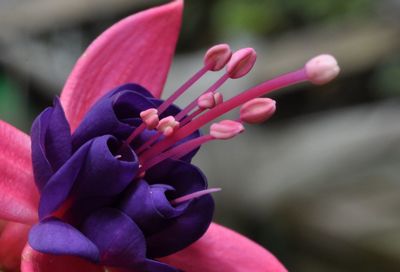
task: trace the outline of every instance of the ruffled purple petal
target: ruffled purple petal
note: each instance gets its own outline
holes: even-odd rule
[[[73,155],[50,179],[46,185],[42,190],[39,205],[39,218],[42,219],[56,211],[63,203],[67,199],[76,180],[83,165],[87,155],[93,142],[92,140],[84,145],[76,152]]]
[[[46,185],[52,174],[58,170],[70,157],[72,152],[70,128],[58,98],[55,98],[53,107],[49,107],[37,117],[32,126],[31,132],[32,144],[32,157],[35,180],[37,186],[40,190]]]
[[[129,147],[122,145],[114,136],[106,135],[94,139],[85,161],[84,166],[80,172],[79,178],[75,186],[73,194],[75,198],[87,197],[110,196],[114,196],[120,194],[129,184],[137,174],[139,163],[137,156]]]
[[[39,211],[40,218],[47,216],[56,211],[69,198],[72,202],[72,206],[79,201],[97,197],[96,204],[93,209],[108,203],[110,198],[118,195],[126,188],[133,179],[137,172],[138,168],[138,160],[136,156],[130,148],[126,147],[120,150],[118,141],[110,135],[100,136],[82,146],[52,178],[43,190],[40,202]],[[85,209],[77,209],[77,216],[81,217],[83,212],[92,212]],[[123,157],[116,158],[117,153]],[[104,203],[99,200],[104,199]]]
[[[99,251],[95,244],[89,240],[89,239],[76,229],[70,225],[56,218],[48,218],[33,226],[29,235],[29,243],[32,248],[43,253],[58,255],[69,255],[78,256],[90,260],[97,263],[100,259]]]
[[[101,257],[101,262],[105,265],[128,268],[134,269],[134,271],[149,272],[158,272],[162,271],[169,272],[173,272],[177,270],[167,265],[146,258],[146,242],[142,232],[138,226],[126,215],[117,209],[107,208],[95,212],[89,216],[83,225],[82,230],[85,235],[96,244],[99,249]]]
[[[199,169],[184,161],[168,160],[164,164],[146,174],[146,178],[152,184],[150,185],[143,180],[139,181],[130,187],[130,188],[121,204],[121,209],[134,220],[142,230],[145,236],[148,247],[148,256],[155,257],[161,257],[169,255],[178,251],[186,247],[197,240],[204,234],[212,220],[214,208],[214,203],[211,196],[208,195],[182,203],[176,206],[172,206],[169,201],[178,197],[198,191],[206,189],[207,185],[206,179]]]
[[[141,86],[135,85],[124,85],[124,88],[120,87],[110,93],[113,95],[108,94],[101,99],[92,107],[76,130],[73,135],[73,143],[74,149],[76,149],[90,139],[107,134],[111,134],[122,140],[127,138],[135,128],[130,123],[125,121],[125,119],[130,118],[139,117],[140,112],[154,106],[147,97],[142,95],[143,91],[135,91]],[[126,88],[132,88],[137,87],[132,90]]]
[[[188,201],[185,205],[180,205],[176,208],[171,205],[165,194],[167,190],[174,191],[173,187],[166,185],[154,185],[150,186],[145,180],[139,180],[132,184],[126,194],[125,198],[121,204],[120,209],[130,217],[140,228],[143,232],[145,236],[151,235],[168,226],[168,219],[181,215],[189,203]]]

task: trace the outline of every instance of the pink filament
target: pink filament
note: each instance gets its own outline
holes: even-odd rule
[[[218,105],[179,129],[170,137],[156,144],[151,148],[142,154],[141,159],[145,161],[157,155],[181,139],[189,135],[199,128],[216,118],[237,107],[250,100],[261,96],[281,88],[305,81],[308,79],[306,74],[304,68],[299,69],[299,70],[284,74],[273,79],[260,84]]]
[[[228,74],[225,74],[217,80],[211,87],[202,93],[199,97],[204,94],[210,92],[215,92],[220,86],[224,84],[229,77]],[[199,98],[197,98],[193,101],[185,108],[179,113],[175,116],[175,118],[177,121],[181,121],[184,116],[186,115],[193,109],[197,106],[197,99]]]
[[[171,104],[189,88],[200,78],[208,71],[209,71],[212,64],[207,64],[209,65],[206,65],[197,72],[187,81],[178,89],[166,100],[157,108],[158,112],[160,116]],[[129,144],[141,133],[145,130],[146,126],[143,122],[139,127],[134,130],[131,135],[127,138],[126,143]]]
[[[171,204],[173,205],[177,205],[184,202],[188,201],[195,198],[198,198],[205,195],[216,192],[221,191],[221,188],[209,188],[211,189],[207,189],[199,191],[183,196],[170,201]]]
[[[139,154],[141,153],[154,143],[156,140],[160,138],[163,134],[163,133],[159,131],[155,134],[141,146],[140,147],[140,148],[136,150],[136,153]]]
[[[208,135],[204,135],[204,136],[199,137],[186,142],[175,147],[165,152],[160,154],[153,159],[152,159],[148,161],[142,160],[142,171],[145,171],[155,165],[169,158],[179,159],[180,158],[187,154],[201,145],[205,143],[214,139],[212,136]]]
[[[185,118],[184,117],[193,109],[197,106],[197,99],[193,101],[185,108],[175,116],[175,120],[179,122],[181,122],[182,120],[181,126],[182,126],[189,122],[196,116],[202,112],[204,111],[202,110],[198,110],[193,113]],[[209,92],[213,92],[214,93],[220,86],[224,84],[227,79],[229,79],[229,78],[228,74],[225,74],[220,78],[208,89],[202,93],[199,97],[204,94]],[[161,137],[162,133],[158,133],[153,136],[144,144],[139,148],[137,152],[140,153],[150,146],[158,139]],[[140,130],[141,126],[135,130],[139,130],[137,134],[134,130],[135,137],[139,135],[144,129],[144,128]],[[171,99],[171,97],[163,103],[158,109],[160,114],[162,113],[160,108],[169,100]],[[176,99],[172,100],[173,101]]]

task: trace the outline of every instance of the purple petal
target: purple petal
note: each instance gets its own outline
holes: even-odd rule
[[[119,143],[113,136],[105,135],[88,142],[79,149],[74,154],[60,170],[55,173],[43,190],[39,208],[40,219],[50,214],[57,210],[69,197],[72,201],[72,207],[75,202],[83,199],[98,198],[104,197],[108,204],[109,198],[116,196],[124,190],[133,179],[138,169],[138,161],[136,156],[129,147],[124,148],[120,150]],[[117,151],[122,151],[119,159],[115,157]],[[96,207],[101,206],[101,202],[97,201]]]
[[[65,116],[64,112],[58,99],[56,97],[53,107],[49,107],[38,116],[34,122],[31,129],[32,145],[32,157],[34,174],[37,187],[41,190],[48,181],[52,174],[56,171],[69,159],[72,151],[70,129]]]
[[[179,216],[184,212],[187,205],[181,205],[176,208],[171,205],[165,194],[167,190],[174,191],[173,187],[166,185],[155,185],[151,186],[144,180],[138,180],[130,187],[120,207],[122,211],[128,215],[140,228],[143,232],[145,236],[153,234],[168,225],[168,219]]]
[[[124,121],[124,119],[129,118],[139,117],[140,112],[147,109],[156,106],[145,96],[147,91],[138,85],[128,84],[120,87],[112,91],[99,100],[90,110],[74,133],[73,136],[73,146],[76,149],[90,139],[107,134],[111,134],[121,139],[127,138],[132,132],[134,128],[129,122]]]
[[[143,180],[138,182],[131,187],[121,205],[121,209],[137,223],[145,235],[148,247],[148,256],[155,257],[160,257],[169,255],[186,247],[197,240],[204,234],[212,220],[214,208],[214,203],[211,196],[208,195],[179,204],[175,207],[170,204],[169,200],[191,193],[202,190],[207,188],[206,179],[199,169],[188,163],[183,161],[168,160],[162,165],[146,174],[146,179],[150,181],[153,185],[149,185]]]
[[[85,164],[80,173],[79,178],[74,189],[74,196],[78,198],[83,197],[114,196],[119,194],[126,188],[136,175],[138,169],[139,163],[137,156],[129,147],[121,146],[121,142],[117,141],[117,139],[109,135],[105,135],[94,139],[85,161]],[[116,155],[121,155],[122,157],[116,159]]]
[[[87,143],[83,146],[76,152],[72,156],[50,179],[42,190],[39,205],[39,218],[43,218],[51,214],[57,210],[63,203],[68,197],[73,186],[77,178],[86,158],[87,154],[89,151],[93,141]]]
[[[178,271],[169,266],[146,258],[146,242],[142,232],[138,227],[127,215],[116,209],[106,208],[93,213],[85,222],[82,229],[86,236],[94,242],[100,250],[101,258],[101,262],[106,265],[120,267],[131,268],[136,271],[157,272],[163,271],[168,272]]]
[[[59,255],[70,255],[77,256],[96,262],[100,259],[98,247],[93,243],[80,232],[70,225],[56,218],[48,218],[33,226],[29,235],[29,243],[32,248],[43,253]]]

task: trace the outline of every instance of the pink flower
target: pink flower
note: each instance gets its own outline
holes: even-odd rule
[[[177,0],[168,4],[141,12],[125,19],[113,26],[96,39],[78,61],[67,81],[61,94],[61,99],[71,130],[75,130],[90,107],[109,90],[127,82],[135,82],[150,90],[154,96],[160,97],[172,59],[180,27],[183,4],[183,0]],[[29,230],[38,220],[37,214],[39,194],[35,186],[32,169],[30,140],[29,136],[8,124],[0,120],[0,218],[2,222],[0,226],[0,267],[13,271],[21,270],[25,272],[68,271],[81,272],[110,271],[121,272],[127,270],[103,267],[73,256],[58,256],[39,253],[26,244]],[[278,272],[286,270],[273,255],[258,245],[244,237],[230,230],[213,223],[202,238],[182,251],[164,258],[160,260],[186,271],[231,271],[264,271]]]

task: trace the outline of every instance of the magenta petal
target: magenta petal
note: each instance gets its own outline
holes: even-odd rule
[[[38,252],[33,249],[27,244],[24,249],[22,254],[21,271],[24,272],[90,272],[105,272],[104,267],[97,265],[78,257],[73,256],[59,255],[51,255]]]
[[[76,128],[80,121],[88,110],[105,92],[125,83],[131,82],[139,84],[151,91],[154,96],[159,97],[162,91],[172,60],[180,28],[183,0],[177,0],[170,3],[135,14],[119,22],[107,30],[95,40],[77,62],[65,85],[61,95],[61,100],[66,112],[72,131]]]
[[[30,139],[29,136],[10,125],[2,121],[0,121],[0,184],[0,219],[22,223],[33,224],[37,219],[38,193],[34,183],[32,168],[31,157]]]
[[[250,240],[239,234],[222,226],[213,223],[203,237],[192,245],[185,249],[173,255],[160,259],[163,262],[167,263],[185,271],[196,272],[241,272],[245,271],[260,272],[284,272],[288,271],[283,266],[273,255],[263,248]]]
[[[0,228],[0,269],[5,269],[5,271],[19,271],[20,264],[21,260],[21,254],[24,247],[27,241],[28,233],[31,226],[23,224],[11,222],[2,222]]]

